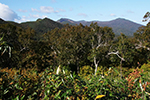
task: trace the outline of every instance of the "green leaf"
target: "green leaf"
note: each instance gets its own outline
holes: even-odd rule
[[[57,88],[63,83],[61,82],[57,85],[54,86]]]
[[[24,89],[21,87],[19,87],[19,83],[16,83],[15,86],[17,89],[22,90]]]
[[[21,100],[24,100],[25,95],[24,94],[21,98]]]
[[[0,41],[2,41],[4,37],[4,33],[3,35],[0,39]]]
[[[15,98],[11,100],[19,100],[19,95]]]
[[[4,92],[4,94],[6,94],[10,91],[6,89],[5,89]]]
[[[109,96],[113,96],[114,95],[110,93]]]
[[[55,98],[59,98],[60,100],[60,96],[61,90],[59,90],[55,97]]]
[[[46,95],[45,94],[44,100],[48,100],[49,97]]]
[[[115,69],[117,68],[113,68],[115,72],[119,75],[121,74]]]

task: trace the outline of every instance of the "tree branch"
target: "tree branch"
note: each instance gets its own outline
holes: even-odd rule
[[[115,51],[117,52],[111,52],[107,54],[109,55],[114,54],[118,56],[122,61],[125,61],[125,59],[119,55],[119,51]]]
[[[150,51],[150,48],[145,46],[142,46],[144,45],[140,42],[139,44],[135,44],[136,47],[134,48],[138,49],[141,48],[145,48]]]

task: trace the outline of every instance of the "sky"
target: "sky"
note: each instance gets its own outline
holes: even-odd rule
[[[142,22],[144,14],[150,10],[149,8],[150,0],[0,0],[0,18],[1,18],[7,21],[14,21],[19,23],[29,21],[35,21],[39,18],[44,18],[46,17],[51,19],[55,21],[59,20],[61,18],[68,18],[77,21],[81,20],[90,21],[96,20],[99,21],[108,21],[113,20],[117,18],[124,18],[140,24],[145,25],[148,23],[146,22]]]

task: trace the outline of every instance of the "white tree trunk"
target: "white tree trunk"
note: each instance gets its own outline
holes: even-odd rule
[[[95,76],[97,72],[98,64],[99,62],[96,61],[96,57],[94,57],[94,61],[95,69]]]
[[[57,69],[56,74],[58,75],[61,69],[60,68],[60,64]]]

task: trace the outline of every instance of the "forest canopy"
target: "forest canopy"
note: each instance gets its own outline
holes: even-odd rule
[[[2,41],[4,41],[12,47],[11,53],[12,57],[8,57],[8,51],[4,53],[1,57],[0,65],[1,67],[30,68],[36,68],[40,71],[47,67],[50,67],[54,69],[59,65],[64,66],[69,69],[78,73],[83,66],[88,65],[95,69],[95,74],[99,66],[103,66],[107,68],[111,66],[119,66],[131,68],[132,67],[136,67],[140,64],[141,65],[145,63],[149,60],[149,46],[150,40],[149,42],[150,27],[149,23],[145,26],[139,27],[139,29],[135,32],[133,37],[128,37],[122,33],[117,38],[111,27],[101,27],[96,23],[91,23],[90,26],[85,26],[81,24],[72,26],[72,25],[67,24],[60,28],[60,27],[51,30],[43,34],[39,41],[35,38],[37,34],[32,28],[28,27],[24,28],[14,24],[10,23],[5,23],[0,25],[0,37],[3,37]],[[1,48],[1,54],[2,54],[3,50]],[[3,47],[2,43],[0,47]]]

